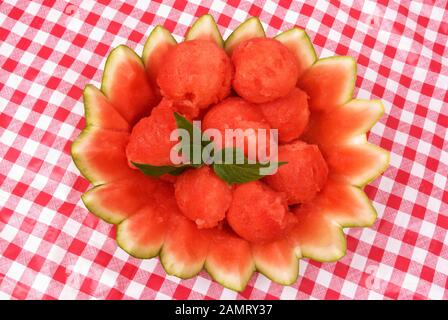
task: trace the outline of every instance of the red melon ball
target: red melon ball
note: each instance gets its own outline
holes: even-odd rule
[[[264,38],[255,38],[243,42],[237,46],[233,53],[231,58],[235,68],[235,73],[233,83],[233,87],[240,96],[249,101],[255,103],[262,103],[271,101],[286,96],[295,86],[297,82],[299,69],[297,60],[290,50],[280,42],[274,39]]]
[[[264,103],[259,105],[265,118],[272,128],[278,128],[278,138],[281,143],[289,142],[299,137],[304,131],[308,123],[310,112],[308,106],[308,97],[306,93],[298,88],[294,88],[287,96],[278,99],[271,102]]]
[[[217,148],[237,146],[244,150],[246,155],[253,159],[265,160],[269,155],[271,139],[275,139],[271,134],[270,127],[258,107],[238,97],[232,97],[225,100],[209,109],[203,118],[202,127],[203,130],[216,129],[221,133],[221,140],[213,139]],[[236,137],[232,139],[225,139],[226,129],[240,129],[245,131],[244,139],[240,139],[244,146],[238,145],[238,140]],[[249,146],[254,146],[257,148],[251,153],[249,153]],[[259,147],[265,149],[261,149],[261,156],[257,157]],[[262,131],[259,137],[259,128],[265,130],[264,135]],[[255,131],[250,131],[251,128]]]
[[[327,165],[317,145],[310,145],[301,141],[297,141],[290,144],[280,146],[278,152],[279,161],[288,163],[278,168],[278,171],[274,175],[266,176],[265,180],[269,186],[278,191],[284,192],[287,196],[287,200],[289,205],[308,202],[313,199],[316,195],[324,186],[327,179],[328,171]]]
[[[165,182],[167,182],[173,184],[177,181],[178,176],[173,175],[169,174],[164,174],[160,176],[159,175],[159,179]]]
[[[204,166],[198,169],[191,169],[181,174],[175,182],[175,196],[178,206],[183,214],[188,218],[195,222],[199,228],[210,228],[216,226],[220,221],[224,219],[231,202],[232,194],[230,186],[228,185],[216,175],[210,167]]]
[[[126,153],[129,163],[133,162],[153,165],[155,166],[168,165],[172,164],[170,157],[171,148],[178,142],[174,141],[170,141],[170,136],[172,131],[178,129],[174,117],[174,109],[172,103],[165,99],[163,99],[158,106],[153,109],[150,116],[142,119],[133,127],[129,142],[126,148]],[[134,167],[131,163],[130,167]]]
[[[228,96],[230,92],[233,69],[229,58],[224,51],[214,41],[196,40],[183,42],[171,49],[166,56],[157,77],[157,82],[161,90],[163,96],[172,100],[180,111],[193,117],[198,116],[200,110],[206,108],[212,104],[216,103]]]
[[[241,237],[251,242],[265,242],[272,241],[281,237],[288,223],[288,209],[284,194],[275,191],[262,182],[258,181],[254,181],[248,183],[237,185],[233,193],[233,197],[231,205],[227,214],[227,220],[232,229]]]

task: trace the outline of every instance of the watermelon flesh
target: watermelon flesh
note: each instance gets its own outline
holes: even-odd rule
[[[87,85],[84,90],[83,95],[85,109],[86,121],[86,126],[93,126],[105,129],[123,131],[129,132],[131,128],[129,124],[111,104],[101,91],[91,85]]]
[[[192,40],[204,40],[213,41],[222,48],[224,47],[224,42],[217,26],[214,19],[210,14],[207,14],[202,16],[193,24],[188,32],[185,37],[185,41]]]
[[[149,80],[155,91],[156,89],[157,96],[161,96],[157,84],[157,76],[159,72],[161,63],[162,63],[163,59],[170,49],[174,47],[177,43],[169,31],[160,25],[156,26],[149,36],[145,44],[143,51],[142,57]]]
[[[138,211],[120,224],[117,229],[116,239],[119,246],[131,255],[137,258],[144,259],[151,258],[157,256],[164,242],[166,228],[167,226],[167,213],[156,208],[152,205],[147,205]]]
[[[299,67],[296,58],[290,50],[280,42],[276,40],[262,37],[248,40],[241,43],[234,49],[231,57],[235,70],[234,78],[232,83],[233,87],[239,96],[252,103],[261,103],[270,102],[285,96],[295,87],[298,77]]]
[[[286,285],[290,285],[296,282],[299,270],[299,264],[293,245],[285,239],[281,239],[276,241],[265,244],[254,244],[252,247],[253,256],[256,268],[260,272],[269,278],[280,284]]]
[[[278,139],[280,143],[284,143],[292,141],[300,137],[304,131],[308,124],[310,114],[308,104],[308,97],[306,93],[298,88],[294,88],[289,94],[284,97],[268,103],[260,104],[259,106],[264,117],[271,127],[278,129]]]
[[[178,142],[169,140],[171,133],[177,128],[174,116],[174,110],[172,103],[165,99],[163,99],[158,106],[154,108],[150,116],[142,119],[133,127],[129,142],[126,147],[126,154],[129,161],[129,165],[134,168],[131,162],[147,164],[158,166],[172,164],[170,157],[171,150]]]
[[[297,258],[306,257],[317,261],[326,262],[336,261],[345,255],[346,246],[345,243],[345,237],[341,226],[332,220],[326,215],[327,211],[323,208],[318,207],[311,203],[296,208],[292,211],[298,221],[295,225],[289,232],[287,236],[290,242],[294,247]]]
[[[127,178],[97,186],[83,194],[82,199],[86,207],[97,216],[110,223],[117,224],[130,216],[146,205],[150,196],[160,183],[156,180],[139,174],[135,174],[127,176]]]
[[[135,258],[151,258],[158,255],[166,273],[182,278],[191,278],[204,267],[214,280],[233,290],[242,291],[256,270],[277,283],[287,285],[294,283],[298,275],[298,259],[305,257],[319,261],[335,261],[345,254],[345,237],[342,228],[372,226],[376,217],[376,211],[361,188],[386,169],[389,158],[387,152],[367,142],[366,133],[382,115],[384,109],[380,101],[352,99],[356,73],[356,63],[349,57],[335,57],[318,60],[309,38],[303,30],[295,28],[279,35],[273,41],[281,43],[296,60],[297,76],[292,77],[299,88],[292,91],[300,94],[297,99],[273,100],[271,106],[255,104],[247,108],[235,108],[236,103],[220,112],[216,105],[206,113],[201,110],[229,95],[227,86],[223,95],[209,85],[213,77],[209,75],[201,88],[214,91],[213,98],[201,103],[199,91],[186,90],[181,98],[200,101],[185,110],[193,117],[205,115],[204,122],[206,128],[280,128],[280,143],[296,143],[298,137],[323,154],[318,162],[315,158],[308,166],[320,182],[309,201],[299,200],[300,206],[287,206],[288,189],[294,182],[306,180],[300,171],[291,170],[280,182],[255,182],[277,196],[256,198],[253,190],[244,195],[250,198],[244,215],[243,205],[235,205],[235,210],[227,210],[227,197],[223,196],[223,190],[230,190],[231,203],[236,190],[248,187],[243,185],[212,191],[206,185],[193,187],[212,197],[204,208],[213,208],[215,217],[208,229],[201,229],[180,207],[174,191],[180,177],[166,176],[157,179],[144,176],[127,162],[132,159],[146,163],[167,164],[167,153],[170,149],[165,134],[157,135],[175,128],[174,122],[162,116],[159,107],[153,109],[163,93],[173,85],[182,85],[178,79],[171,78],[163,84],[160,94],[157,83],[165,58],[177,43],[166,29],[157,26],[144,45],[143,61],[130,49],[122,45],[112,51],[107,61],[100,90],[90,85],[85,87],[84,98],[87,127],[72,145],[72,156],[79,170],[95,187],[84,194],[82,198],[87,208],[101,219],[117,225],[117,244]],[[266,37],[258,18],[251,18],[239,26],[224,43],[213,18],[207,15],[199,19],[190,29],[186,36],[187,44],[205,40],[219,50],[223,46],[229,57],[239,45],[251,39]],[[143,124],[139,131],[136,123],[149,116],[152,112],[159,117],[149,126]],[[308,97],[307,105],[287,116],[289,110],[281,108],[290,103],[304,105]],[[129,142],[133,134],[143,142],[130,149]],[[193,200],[186,208],[195,211],[202,206]],[[168,114],[180,107],[166,101]],[[301,123],[290,123],[287,118],[307,118]],[[257,219],[247,218],[252,211],[258,213]],[[323,175],[319,173],[325,165],[329,171]],[[184,185],[184,193],[194,182]],[[230,79],[228,72],[221,84]],[[262,210],[277,205],[276,210]],[[148,130],[151,137],[142,139]],[[207,209],[199,214],[207,217]],[[190,60],[179,66],[191,65]],[[315,166],[323,160],[324,166]]]
[[[181,174],[175,183],[175,194],[177,205],[184,215],[196,224],[198,228],[211,228],[217,226],[219,222],[223,220],[230,205],[232,200],[232,188],[217,176],[209,166],[202,166],[201,168],[188,170]],[[199,199],[197,195],[202,195]]]
[[[121,44],[111,52],[106,62],[105,68],[101,85],[101,91],[108,97],[110,102],[121,115],[132,125],[133,125],[141,118],[150,114],[151,110],[157,103],[157,96],[153,88],[148,80],[144,65],[139,57],[129,48]]]
[[[314,65],[312,65],[300,79],[298,85],[303,90],[309,95],[310,99],[309,103],[312,110],[330,110],[347,102],[352,99],[356,78],[356,63],[354,59],[350,57],[331,57],[318,60]]]
[[[284,192],[286,196],[288,204],[291,205],[309,202],[313,200],[318,192],[323,188],[326,182],[328,174],[328,167],[319,149],[316,145],[309,145],[299,140],[294,142],[280,146],[278,152],[279,161],[286,162],[286,164],[280,167],[277,172],[264,178],[268,185],[280,192]],[[298,177],[298,179],[292,180],[291,177]]]
[[[161,252],[160,257],[163,266],[167,273],[182,278],[189,278],[194,276],[202,269],[206,259],[208,250],[209,242],[206,231],[198,229],[195,223],[185,218],[180,212],[176,215],[172,215],[170,221],[164,245]]]
[[[229,224],[236,233],[243,238],[254,243],[267,242],[280,238],[286,227],[288,220],[288,207],[283,193],[276,192],[260,181],[253,181],[236,186],[233,194],[233,198],[229,209],[227,213],[227,220]]]
[[[162,95],[174,102],[179,111],[192,117],[197,117],[202,109],[206,109],[212,104],[216,103],[228,96],[230,92],[232,73],[233,72],[229,57],[225,54],[224,50],[212,41],[190,40],[180,44],[168,51],[159,69],[157,77],[157,83],[161,90]]]
[[[252,104],[247,102],[240,98],[230,97],[215,105],[208,110],[203,119],[202,127],[206,135],[208,129],[217,129],[221,134],[222,140],[215,139],[211,137],[215,144],[216,148],[231,147],[244,148],[244,152],[247,158],[252,159],[257,159],[260,161],[266,160],[270,155],[270,145],[271,141],[274,137],[270,130],[270,126],[264,118],[259,108]],[[226,129],[240,129],[244,131],[241,135],[241,140],[237,134],[231,139],[225,139]],[[255,134],[259,129],[264,129],[266,133],[265,137],[259,137]],[[250,150],[256,151],[250,154]],[[239,144],[243,142],[243,147]],[[248,147],[253,146],[253,148]]]
[[[313,112],[307,130],[302,138],[306,141],[319,145],[322,150],[332,146],[350,143],[353,139],[363,135],[380,119],[384,112],[384,107],[380,100],[369,100],[355,99],[327,113],[321,112]]]
[[[309,37],[304,30],[295,27],[276,36],[275,39],[279,41],[285,45],[295,56],[298,63],[298,73],[299,77],[303,75],[305,71],[309,69],[314,63],[317,59],[316,53]]]
[[[265,33],[262,25],[260,21],[257,17],[251,17],[243,23],[237,27],[227,39],[225,42],[224,47],[227,53],[230,55],[232,54],[234,49],[241,43],[249,39],[265,37]]]
[[[252,255],[250,243],[231,232],[225,229],[217,229],[211,236],[208,253],[205,264],[205,268],[213,278],[224,286],[233,290],[242,291],[251,277],[255,270],[255,266]]]
[[[314,201],[315,205],[316,206],[323,209],[327,212],[327,216],[340,225],[344,227],[366,227],[370,226],[375,222],[377,214],[375,209],[365,193],[359,188],[351,185],[344,182],[338,181],[330,175],[324,188]]]
[[[125,132],[115,131],[103,129],[91,126],[86,128],[73,143],[71,148],[71,152],[74,162],[80,171],[92,184],[97,185],[115,181],[130,176],[132,170],[128,166],[125,151],[126,146],[129,140],[129,133]]]

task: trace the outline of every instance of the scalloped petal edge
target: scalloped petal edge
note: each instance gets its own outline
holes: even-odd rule
[[[127,160],[124,151],[125,145],[129,136],[128,132],[104,129],[93,126],[87,126],[84,129],[73,142],[71,146],[71,155],[74,162],[81,174],[95,186],[125,178],[132,174],[132,171],[127,164]],[[107,168],[100,168],[89,165],[95,162],[101,154],[107,154],[106,161],[102,162]],[[106,134],[116,138],[113,143],[107,144],[104,138]],[[91,148],[88,146],[95,140],[99,141],[98,146]]]
[[[152,108],[158,102],[158,98],[154,89],[148,78],[143,61],[132,49],[125,45],[119,45],[110,52],[107,58],[105,65],[101,82],[101,90],[121,116],[133,125],[141,118],[150,114]]]
[[[222,37],[218,27],[212,15],[206,14],[196,20],[191,27],[187,33],[185,37],[185,41],[192,40],[210,40],[215,42],[219,47],[224,48],[224,41]]]
[[[297,27],[291,29],[283,32],[273,38],[284,44],[296,57],[299,64],[299,77],[315,63],[317,59],[317,55],[315,51],[314,47],[307,33],[303,30]]]
[[[389,165],[390,159],[390,153],[382,148],[372,143],[368,143],[365,135],[358,136],[358,140],[351,144],[337,146],[326,152],[325,157],[330,170],[335,178],[358,187],[364,187],[385,172]],[[355,163],[359,165],[366,162],[370,164],[363,168],[358,168],[358,172],[354,171],[353,166]],[[348,171],[347,167],[351,167],[352,170]]]
[[[296,256],[294,248],[285,238],[280,240],[266,244],[252,244],[252,249],[256,270],[271,280],[282,285],[289,285],[294,284],[297,280],[299,272],[299,261]]]
[[[177,43],[175,39],[169,31],[161,25],[157,25],[152,31],[148,37],[145,43],[142,55],[142,59],[145,67],[148,67],[148,61],[155,51],[159,49],[161,45],[176,45]]]
[[[380,100],[353,99],[345,104],[332,110],[332,112],[317,112],[312,115],[307,130],[301,138],[310,143],[318,144],[320,148],[324,150],[337,145],[344,145],[349,144],[364,143],[363,136],[377,123],[384,113],[384,106]]]
[[[357,65],[355,59],[349,56],[334,56],[317,60],[299,79],[298,86],[308,94],[310,98],[309,103],[311,109],[316,111],[330,111],[334,108],[344,104],[351,100],[353,96],[357,74]],[[332,87],[332,91],[328,90]]]
[[[105,95],[101,91],[91,84],[87,84],[83,91],[83,98],[86,126],[95,126],[104,129],[121,131],[130,132],[131,129],[129,124],[110,103]]]
[[[230,35],[226,40],[224,46],[225,51],[230,55],[239,43],[253,38],[262,37],[266,36],[262,25],[260,21],[257,17],[251,17],[244,22],[239,25]]]

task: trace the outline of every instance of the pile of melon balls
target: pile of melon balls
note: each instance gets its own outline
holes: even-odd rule
[[[241,237],[251,242],[265,242],[274,240],[282,236],[289,224],[294,223],[294,210],[304,203],[311,201],[324,186],[328,172],[327,165],[318,147],[301,141],[300,137],[306,129],[310,116],[307,94],[296,86],[298,79],[299,67],[295,57],[286,46],[274,39],[256,38],[239,43],[230,56],[213,41],[201,40],[186,41],[172,47],[164,58],[157,76],[157,86],[162,100],[152,111],[150,116],[142,119],[134,126],[126,152],[129,163],[134,162],[158,166],[171,165],[170,152],[177,141],[170,141],[170,133],[177,128],[174,116],[175,111],[190,120],[202,120],[202,129],[218,129],[225,136],[224,129],[255,129],[278,130],[278,161],[287,162],[274,174],[252,182],[230,185],[219,178],[209,166],[188,169],[178,176],[162,175],[162,179],[174,184],[176,202],[181,212],[188,218],[195,222],[198,228],[229,227]],[[217,147],[230,146],[228,141],[213,141]]]

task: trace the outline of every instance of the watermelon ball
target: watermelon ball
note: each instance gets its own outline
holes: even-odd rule
[[[308,106],[308,97],[306,93],[298,88],[294,88],[287,96],[278,99],[271,102],[264,103],[259,105],[265,118],[272,128],[278,128],[278,140],[282,143],[289,142],[299,137],[304,131],[308,123],[310,112]]]
[[[313,199],[316,195],[324,186],[327,179],[328,171],[327,165],[317,145],[310,145],[300,141],[296,141],[292,143],[280,146],[278,152],[279,161],[288,163],[278,168],[277,172],[273,175],[269,175],[264,178],[268,185],[277,191],[286,192],[288,204],[290,205],[308,202]]]
[[[213,41],[198,40],[184,41],[170,50],[164,59],[157,78],[157,82],[161,90],[162,95],[173,101],[179,111],[187,114],[193,117],[197,117],[201,109],[207,108],[210,105],[218,102],[228,96],[230,92],[233,69],[229,58],[224,51]]]
[[[295,86],[297,82],[299,69],[297,60],[290,50],[280,42],[274,39],[264,38],[255,38],[243,42],[236,47],[231,58],[235,68],[235,73],[233,83],[233,87],[240,96],[249,101],[255,103],[262,103],[271,101],[287,95]]]
[[[178,142],[174,141],[170,141],[170,135],[172,131],[178,129],[174,117],[174,111],[172,103],[164,98],[152,111],[150,116],[142,119],[133,127],[129,142],[126,148],[126,155],[131,167],[136,168],[130,163],[133,162],[154,165],[154,166],[167,165],[171,165],[170,154],[172,148]]]
[[[270,139],[274,139],[270,130],[270,126],[264,118],[260,110],[257,106],[246,101],[238,97],[232,97],[226,99],[209,109],[203,118],[202,127],[203,131],[210,129],[217,129],[221,134],[222,140],[213,139],[215,145],[218,150],[224,147],[228,147],[237,146],[237,138],[229,139],[225,139],[225,133],[226,129],[240,129],[242,130],[253,129],[253,132],[248,132],[244,139],[244,151],[247,157],[249,154],[249,146],[253,145],[257,147],[256,151],[258,154],[258,129],[262,129],[266,130],[265,135],[261,137],[265,138],[265,149],[264,155],[269,156],[270,146]],[[264,160],[266,157],[260,157],[259,160]]]
[[[213,172],[211,168],[207,166],[203,166],[198,169],[191,169],[184,172],[179,176],[175,183],[175,197],[179,208],[186,217],[195,222],[198,228],[210,228],[216,226],[220,221],[224,219],[231,202],[232,196],[231,188]]]
[[[241,184],[235,188],[231,205],[227,214],[227,220],[232,229],[241,237],[251,242],[266,242],[274,240],[280,237],[283,233],[288,222],[288,208],[284,194],[275,191],[261,181],[255,181],[247,183]]]
[[[159,175],[159,179],[165,182],[167,182],[173,184],[177,181],[178,176],[173,175],[169,174],[164,174],[160,176]]]

